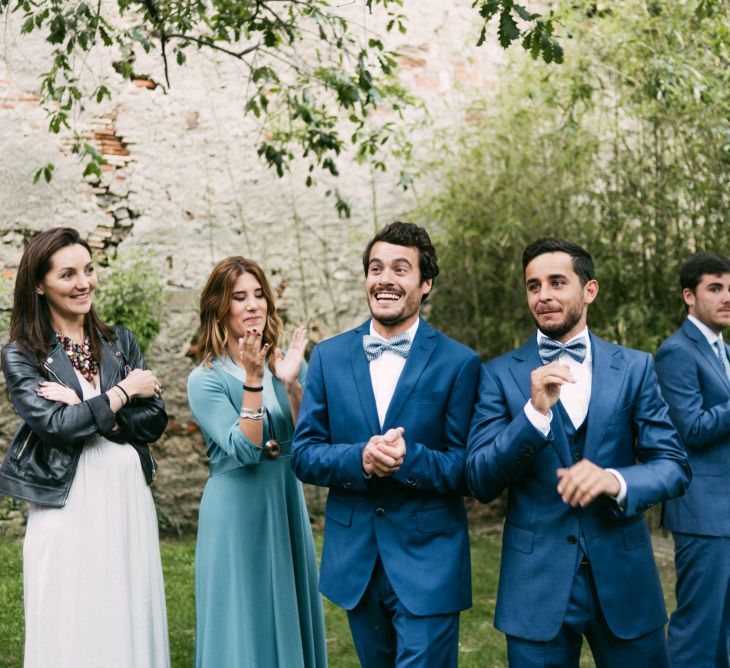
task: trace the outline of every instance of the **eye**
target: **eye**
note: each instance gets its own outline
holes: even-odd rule
[[[263,299],[264,297],[264,295],[262,291],[258,291],[255,293],[255,297],[258,299]]]
[[[65,279],[69,278],[73,276],[73,272],[69,271],[64,271],[61,276],[61,277]]]
[[[88,268],[87,266],[86,273],[87,275],[91,275],[95,273],[95,269],[93,266],[89,266]]]

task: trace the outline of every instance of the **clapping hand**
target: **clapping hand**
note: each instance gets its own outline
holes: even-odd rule
[[[276,377],[286,386],[295,383],[301,370],[305,351],[308,340],[307,334],[307,330],[305,326],[299,326],[293,331],[291,343],[286,355],[278,347],[275,351],[275,359],[274,364]]]
[[[362,467],[366,474],[381,477],[387,477],[398,471],[404,460],[406,453],[406,446],[403,438],[404,428],[400,427],[388,430],[384,435],[372,436],[363,451],[362,460]]]
[[[59,383],[48,381],[42,381],[37,391],[38,395],[50,401],[59,402],[68,405],[75,405],[82,402],[74,390]]]

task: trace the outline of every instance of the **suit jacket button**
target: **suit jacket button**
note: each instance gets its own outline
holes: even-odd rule
[[[377,508],[375,511],[376,516],[381,517],[385,516],[386,512],[383,508]]]
[[[567,542],[570,544],[576,544],[577,542],[577,538],[573,535],[569,535],[567,538]]]

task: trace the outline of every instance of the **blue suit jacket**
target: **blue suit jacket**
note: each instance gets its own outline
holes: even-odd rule
[[[292,464],[297,477],[306,482],[329,487],[319,589],[336,604],[352,610],[366,589],[378,552],[396,595],[411,613],[419,615],[449,614],[471,606],[470,562],[466,512],[463,505],[465,448],[479,375],[479,359],[475,352],[445,336],[421,320],[381,430],[368,365],[362,346],[363,335],[369,333],[369,321],[355,329],[319,344],[312,354],[292,449]],[[365,479],[362,469],[362,451],[371,436],[401,425],[408,451],[401,469],[391,477]]]
[[[710,346],[705,337],[691,321],[686,320],[681,327],[661,345],[656,355],[657,372],[662,391],[669,406],[670,415],[680,434],[693,472],[693,483],[685,496],[664,503],[663,524],[668,529],[691,534],[730,537],[730,383],[717,355]]]
[[[584,457],[600,466],[618,469],[627,483],[628,493],[623,512],[608,497],[601,497],[586,508],[576,510],[563,502],[557,491],[556,468],[572,466],[573,460],[559,412],[554,408],[550,434],[547,438],[528,421],[523,408],[530,397],[531,371],[542,365],[535,337],[520,348],[483,366],[479,397],[468,443],[467,478],[472,492],[484,502],[496,498],[505,488],[509,490],[495,626],[504,633],[535,641],[552,640],[564,620],[575,573],[581,539],[588,553],[601,606],[611,631],[620,638],[635,638],[661,626],[667,619],[648,529],[641,513],[651,505],[683,492],[692,475],[658,387],[650,355],[606,342],[591,334],[593,374]]]

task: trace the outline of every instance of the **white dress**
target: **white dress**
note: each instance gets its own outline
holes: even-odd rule
[[[166,613],[156,514],[150,489],[146,484],[137,453],[131,446],[117,444],[98,435],[89,439],[84,446],[66,504],[63,508],[30,507],[24,546],[24,595],[26,631],[24,668],[166,668],[170,665]],[[86,400],[100,393],[77,372]]]

